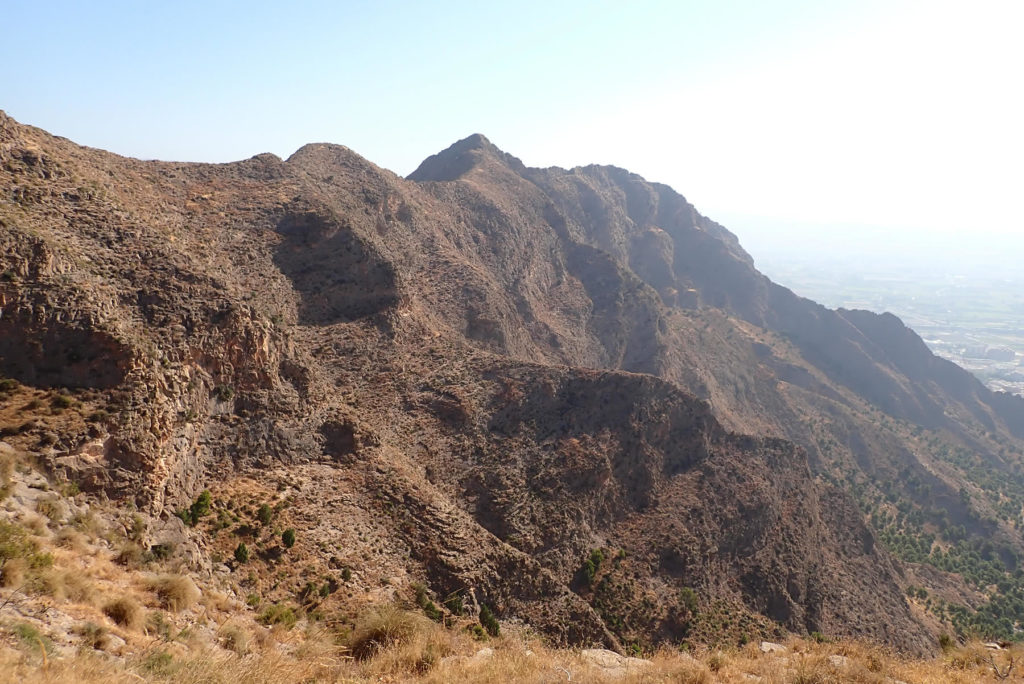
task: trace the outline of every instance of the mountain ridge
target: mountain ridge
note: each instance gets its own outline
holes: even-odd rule
[[[965,373],[919,356],[920,339],[874,313],[827,311],[761,276],[733,234],[701,215],[678,193],[613,167],[530,169],[480,136],[471,136],[429,159],[405,180],[341,146],[312,143],[283,161],[267,154],[225,165],[140,162],[78,147],[2,117],[0,151],[7,197],[0,209],[5,275],[0,284],[0,372],[28,386],[78,388],[87,401],[110,415],[100,423],[69,428],[53,444],[38,445],[48,420],[6,438],[82,488],[134,501],[162,521],[211,481],[229,484],[274,464],[302,466],[358,503],[329,530],[312,523],[309,531],[349,549],[348,563],[363,563],[367,589],[391,567],[425,579],[442,594],[465,591],[565,643],[677,642],[695,630],[700,618],[678,600],[679,591],[696,589],[707,607],[720,597],[735,612],[792,630],[866,636],[918,653],[930,650],[945,618],[903,598],[907,576],[867,525],[867,515],[895,510],[886,497],[906,502],[930,526],[944,505],[951,522],[1000,542],[1000,554],[1023,548],[1015,524],[992,517],[987,490],[923,448],[918,427],[941,445],[968,445],[1015,477],[1019,405],[991,394]],[[367,543],[334,527],[367,525],[381,510],[359,488],[375,490],[392,508],[369,566]],[[594,547],[628,552],[594,587],[577,584],[578,566]],[[330,520],[329,493],[313,481],[297,508],[310,520]],[[660,538],[656,520],[691,522],[676,538]],[[287,594],[257,578],[255,588],[278,597]],[[931,487],[927,496],[903,483],[914,478]],[[691,436],[666,441],[663,424]]]

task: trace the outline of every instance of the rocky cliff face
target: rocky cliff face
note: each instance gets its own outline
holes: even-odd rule
[[[674,191],[613,167],[532,170],[476,135],[429,159],[406,181],[337,145],[309,145],[284,162],[270,154],[228,165],[140,162],[77,146],[0,115],[0,373],[32,387],[66,388],[94,413],[50,442],[45,417],[25,417],[8,438],[86,488],[130,500],[165,517],[208,485],[258,478],[263,470],[291,466],[313,484],[295,504],[325,544],[347,548],[368,585],[398,568],[444,595],[456,592],[537,627],[561,642],[678,642],[699,630],[701,613],[689,598],[787,629],[869,637],[912,651],[928,651],[932,639],[903,597],[903,575],[842,487],[875,492],[892,473],[920,475],[959,518],[992,531],[957,494],[964,481],[936,464],[909,435],[913,425],[990,452],[1018,446],[1024,403],[992,395],[964,372],[932,357],[912,332],[890,317],[824,309],[764,279],[732,234],[700,214]],[[609,560],[583,581],[579,572],[594,549]],[[1022,545],[1012,525],[995,524],[1009,547]],[[371,547],[355,529],[371,529],[381,545]],[[338,559],[326,551],[312,562],[333,568]]]

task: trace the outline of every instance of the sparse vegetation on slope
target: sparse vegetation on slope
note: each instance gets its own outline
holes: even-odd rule
[[[819,308],[761,277],[733,234],[701,215],[673,190],[612,167],[531,170],[476,135],[431,158],[406,181],[336,145],[309,145],[285,161],[268,154],[225,166],[142,162],[82,148],[0,115],[0,227],[0,500],[19,529],[3,573],[6,596],[66,603],[81,637],[47,633],[56,654],[83,639],[126,651],[121,665],[150,678],[180,677],[201,643],[228,667],[240,651],[272,659],[279,642],[335,647],[375,608],[398,605],[432,630],[360,663],[382,674],[445,672],[435,635],[457,656],[532,628],[554,646],[600,645],[638,655],[665,649],[744,649],[759,640],[864,638],[920,654],[937,651],[939,634],[1020,637],[1018,567],[1024,549],[1020,513],[1024,403],[996,395],[935,357],[895,317]],[[704,661],[710,672],[728,672],[728,653]],[[137,663],[132,658],[145,638],[158,640]]]

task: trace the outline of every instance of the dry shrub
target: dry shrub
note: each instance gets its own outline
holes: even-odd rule
[[[201,601],[204,606],[218,611],[225,612],[242,609],[240,604],[224,593],[208,589],[204,594]]]
[[[38,536],[45,536],[49,534],[48,520],[38,515],[26,515],[23,521],[23,525],[35,535]]]
[[[371,658],[385,648],[408,641],[419,631],[426,628],[427,620],[413,613],[401,610],[393,606],[383,606],[369,610],[360,617],[348,641],[348,646],[357,660],[365,660]]]
[[[248,653],[249,649],[250,636],[247,630],[238,624],[228,623],[219,630],[218,635],[221,644],[223,648],[230,650],[240,655],[244,655]]]
[[[66,592],[65,573],[56,569],[50,569],[41,573],[33,583],[40,592],[60,601],[66,599]]]
[[[822,656],[812,656],[799,657],[789,677],[789,681],[793,684],[839,684],[841,680],[835,676],[831,670],[830,663]]]
[[[82,533],[72,527],[64,527],[55,534],[54,542],[57,546],[71,550],[80,553],[84,551],[86,547],[86,538]]]
[[[116,563],[126,567],[135,568],[140,567],[144,560],[144,551],[141,546],[133,542],[126,542],[120,548],[114,559]]]
[[[29,565],[26,559],[21,557],[7,558],[0,570],[0,586],[7,588],[12,588],[21,587],[25,582]]]
[[[82,643],[89,646],[94,649],[103,649],[107,642],[107,638],[108,632],[107,628],[92,622],[85,622],[75,626],[72,631],[76,634],[82,637]]]
[[[269,648],[276,643],[273,630],[274,629],[255,626],[251,634],[251,638],[250,645],[255,648],[262,649],[260,650]]]
[[[369,661],[371,671],[390,674],[427,672],[443,657],[452,652],[452,637],[442,627],[420,614],[401,610],[393,606],[384,606],[369,611],[358,620],[347,644],[356,660]]]
[[[190,577],[178,575],[161,575],[147,582],[149,589],[156,593],[162,607],[173,612],[177,612],[190,608],[200,597],[200,592],[198,588]]]
[[[61,524],[66,516],[67,508],[60,498],[54,495],[39,498],[36,503],[36,512],[50,520],[52,523]]]
[[[91,605],[95,602],[97,592],[94,584],[89,576],[82,572],[77,572],[69,571],[64,573],[64,585],[66,598],[70,601],[78,603]]]
[[[70,525],[86,535],[90,538],[94,538],[103,531],[103,524],[99,517],[91,510],[75,514],[70,521]]]
[[[132,597],[128,596],[124,596],[106,603],[103,608],[103,613],[117,624],[131,630],[138,630],[143,626],[144,618],[144,612],[141,605]]]

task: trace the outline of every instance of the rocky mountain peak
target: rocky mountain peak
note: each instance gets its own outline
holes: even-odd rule
[[[408,176],[408,180],[443,182],[457,180],[465,176],[475,169],[484,166],[495,166],[505,167],[517,173],[525,171],[525,167],[519,159],[501,150],[482,134],[475,133],[453,144],[446,149],[426,159],[413,173]]]

